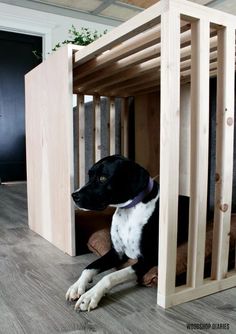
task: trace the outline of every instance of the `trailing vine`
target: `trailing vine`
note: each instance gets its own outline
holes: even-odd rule
[[[93,31],[88,28],[83,27],[79,30],[76,29],[74,25],[68,30],[69,35],[69,39],[65,40],[62,42],[57,43],[51,51],[55,51],[63,45],[67,44],[71,44],[85,46],[91,43],[102,36],[103,35],[107,33],[107,29],[102,33],[100,33],[96,30]],[[36,50],[33,51],[33,53],[38,60],[42,60],[42,54],[40,53]]]

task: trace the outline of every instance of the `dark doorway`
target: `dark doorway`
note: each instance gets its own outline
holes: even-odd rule
[[[42,52],[42,37],[32,36],[10,32],[0,31],[0,182],[18,181],[22,181],[26,180],[26,168],[25,145],[25,112],[24,89],[24,75],[40,63],[31,51],[36,50],[41,54]]]

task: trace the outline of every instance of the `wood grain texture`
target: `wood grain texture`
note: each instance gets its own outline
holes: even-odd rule
[[[146,168],[153,177],[160,174],[159,173],[160,140],[160,90],[152,93],[139,95],[135,97],[135,157],[136,161]],[[180,157],[179,180],[179,195],[190,196],[190,84],[186,84],[180,86]]]
[[[236,288],[235,288],[165,310],[156,305],[156,294],[154,288],[133,286],[129,283],[115,288],[102,300],[99,308],[89,313],[78,313],[73,310],[73,304],[66,303],[64,295],[67,289],[78,277],[84,266],[96,258],[93,254],[89,254],[77,257],[70,257],[30,230],[27,225],[27,207],[26,184],[10,186],[0,186],[0,287],[0,332],[6,334],[27,334],[38,333],[43,334],[70,333],[129,334],[151,333],[186,334],[186,323],[230,323],[230,329],[226,332],[232,334],[236,331],[235,313],[236,309]]]
[[[219,44],[218,49],[218,64],[217,83],[217,108],[216,143],[216,174],[215,197],[214,224],[213,253],[212,277],[218,279],[225,277],[227,272],[227,266],[229,250],[229,239],[230,223],[232,196],[234,157],[233,159],[234,133],[234,108],[235,104],[234,97],[234,74],[235,52],[234,42],[235,38],[235,29],[226,27],[221,29],[218,33]]]
[[[159,175],[159,168],[160,146],[160,96],[159,92],[149,94],[136,96],[135,101],[135,160],[141,165],[147,169],[152,177]]]
[[[162,252],[159,256],[158,262],[159,266],[158,289],[158,303],[168,295],[174,293],[175,287],[176,254],[177,246],[177,228],[178,206],[179,184],[179,147],[180,125],[180,16],[178,12],[170,10],[162,15],[161,23],[162,35],[161,80],[161,95],[160,148],[160,211],[159,218],[161,222],[159,226],[159,248]]]
[[[190,201],[188,251],[188,264],[187,281],[189,286],[197,287],[203,283],[204,264],[205,256],[205,242],[207,211],[207,196],[208,174],[208,156],[209,134],[209,50],[210,46],[209,39],[210,34],[209,29],[209,21],[205,20],[200,20],[192,23],[192,53],[191,96],[191,166],[190,189]]]
[[[72,46],[64,46],[54,53],[45,61],[26,75],[25,83],[26,85],[26,138],[28,193],[29,225],[32,230],[38,233],[51,242],[57,247],[71,255],[75,255],[74,230],[74,214],[73,204],[70,196],[73,190],[74,184],[73,136],[72,79],[72,54],[73,50]]]

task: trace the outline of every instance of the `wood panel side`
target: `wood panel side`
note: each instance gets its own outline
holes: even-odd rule
[[[29,227],[63,251],[71,255],[75,255],[74,211],[71,196],[74,185],[73,131],[72,79],[72,47],[66,46],[54,53],[45,61],[26,75],[25,81],[26,91],[26,137],[28,204]]]

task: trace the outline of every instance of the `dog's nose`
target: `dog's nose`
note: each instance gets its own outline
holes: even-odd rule
[[[73,194],[72,192],[72,197],[74,201],[78,201],[79,200],[79,196],[78,192],[74,192]]]

